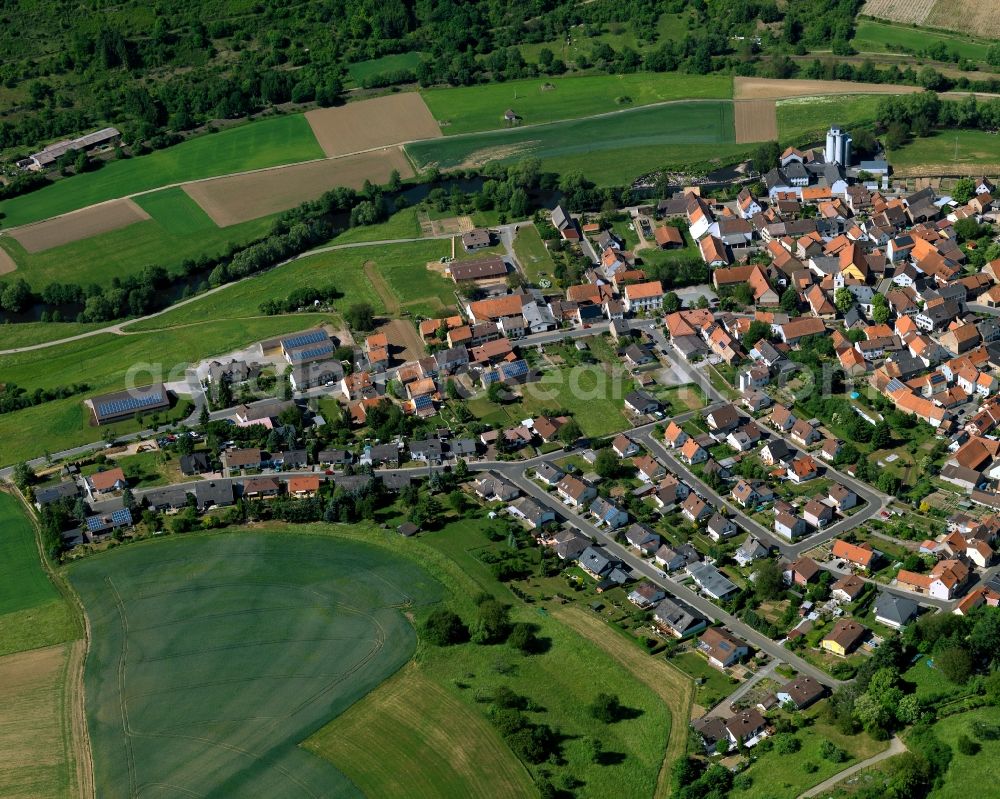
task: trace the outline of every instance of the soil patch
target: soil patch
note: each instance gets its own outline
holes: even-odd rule
[[[395,316],[399,314],[401,305],[374,261],[369,260],[365,262],[363,269],[366,277],[382,301],[389,316]]]
[[[1000,163],[927,163],[910,166],[893,167],[894,176],[901,178],[912,177],[960,176],[974,177],[983,175],[1000,174]]]
[[[134,223],[150,219],[149,214],[130,199],[120,199],[96,205],[77,211],[13,229],[9,233],[30,253],[35,253],[125,227]]]
[[[760,99],[758,100],[738,100],[734,104],[736,144],[778,140],[778,128],[776,112],[776,104],[774,100]]]
[[[385,184],[394,169],[404,178],[412,176],[412,168],[399,148],[389,148],[381,151],[281,167],[245,174],[222,177],[183,185],[184,190],[221,228],[289,209],[307,201],[315,200],[327,191],[339,186],[360,189],[368,179],[375,184]]]
[[[11,255],[4,249],[0,247],[0,275],[9,274],[17,269],[17,264]]]
[[[737,76],[734,80],[734,100],[786,99],[793,97],[844,94],[907,94],[923,91],[922,87],[888,84],[857,83],[846,81],[832,81],[797,79],[787,80]]]
[[[935,4],[935,0],[867,0],[862,12],[873,17],[908,24],[922,24],[931,12]],[[947,0],[953,9],[960,0]],[[978,4],[980,0],[975,0]]]
[[[344,155],[411,141],[442,137],[441,130],[420,94],[413,91],[349,103],[343,106],[311,110],[305,115],[321,147],[328,156]]]
[[[391,320],[380,326],[378,331],[385,334],[390,344],[392,360],[397,363],[417,360],[426,354],[421,340],[414,325],[408,320],[399,319]]]

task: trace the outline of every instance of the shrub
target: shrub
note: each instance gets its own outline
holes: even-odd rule
[[[956,742],[958,751],[963,755],[972,756],[978,754],[981,748],[980,744],[965,734],[960,734],[958,737]]]
[[[437,646],[445,646],[458,643],[467,640],[468,632],[460,617],[456,613],[444,608],[439,608],[432,612],[425,623],[423,629],[424,635],[429,642]]]
[[[599,693],[590,707],[590,713],[596,719],[606,724],[611,724],[619,719],[622,711],[622,707],[619,698],[615,695],[603,693]]]

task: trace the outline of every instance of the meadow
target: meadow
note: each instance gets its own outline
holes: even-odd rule
[[[421,53],[414,51],[387,55],[379,58],[353,63],[348,66],[348,75],[355,85],[362,85],[365,80],[371,77],[387,73],[415,70],[421,61]]]
[[[297,746],[301,741],[388,678],[410,658],[417,642],[414,630],[404,614],[441,599],[442,587],[424,570],[410,562],[362,544],[308,536],[245,532],[142,542],[73,564],[67,572],[87,608],[93,635],[85,676],[97,795],[109,797],[136,795],[140,786],[156,784],[187,795],[360,796],[356,788],[334,767]]]
[[[38,191],[0,203],[3,226],[10,227],[37,221],[104,201],[177,183],[320,158],[325,156],[304,116],[299,114],[268,118],[190,139],[173,147],[142,156],[109,162],[99,170],[59,181]]]
[[[505,129],[504,111],[511,109],[521,117],[521,126],[585,117],[625,108],[686,99],[728,99],[732,97],[732,78],[720,75],[699,76],[675,73],[633,73],[631,74],[539,78],[465,87],[427,90],[422,95],[446,137],[464,133]]]
[[[901,175],[942,174],[959,174],[970,175],[993,174],[1000,170],[1000,135],[980,130],[951,130],[926,137],[912,139],[901,147],[889,153],[889,159],[896,172]]]
[[[945,45],[949,51],[957,53],[960,58],[976,61],[984,61],[990,45],[988,41],[975,39],[971,37],[911,26],[860,18],[856,23],[854,39],[850,42],[859,52],[884,53],[901,52],[918,53],[926,51],[928,47],[940,43]]]
[[[539,280],[544,278],[552,281],[554,268],[552,257],[545,247],[537,230],[533,225],[524,224],[519,230],[514,242],[514,252],[528,280],[537,285]]]
[[[527,157],[538,157],[546,170],[559,172],[580,171],[599,184],[620,184],[668,163],[682,161],[704,161],[725,157],[733,152],[746,150],[746,146],[732,146],[734,139],[733,104],[727,101],[705,101],[641,108],[621,113],[485,134],[444,138],[407,145],[407,152],[422,169],[434,165],[442,169],[477,166],[491,161],[512,162]]]
[[[154,218],[115,230],[35,253],[29,253],[11,236],[0,237],[0,244],[18,264],[18,270],[7,275],[6,279],[24,278],[36,291],[53,282],[107,285],[114,278],[136,274],[149,265],[159,265],[175,273],[184,260],[224,254],[231,245],[243,244],[264,236],[270,231],[275,216],[268,216],[220,229],[181,189],[176,187],[136,199]]]
[[[833,96],[796,98],[776,101],[779,139],[782,144],[802,146],[823,140],[832,120],[849,128],[875,122],[877,104],[884,98],[876,95],[839,95]]]
[[[933,790],[929,796],[933,799],[965,799],[969,797],[985,795],[983,786],[996,785],[1000,780],[1000,741],[977,739],[971,731],[972,724],[978,721],[995,726],[997,721],[996,709],[982,708],[940,719],[934,725],[934,732],[943,743],[950,745],[953,757],[941,785]],[[958,737],[963,734],[980,744],[981,750],[975,755],[962,754],[957,747]]]
[[[32,322],[34,323],[5,323],[0,326],[0,349],[10,349],[32,345],[72,336],[102,327],[104,323],[78,323],[74,322],[54,323]]]

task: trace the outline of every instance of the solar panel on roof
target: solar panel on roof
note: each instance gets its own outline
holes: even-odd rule
[[[108,402],[97,404],[98,411],[102,416],[112,415],[137,410],[159,404],[163,403],[163,396],[161,392],[155,392],[153,393],[136,396],[130,396]]]
[[[505,377],[509,379],[522,377],[528,373],[528,368],[527,363],[523,360],[519,360],[509,363],[501,364],[498,368]]]
[[[433,407],[433,401],[430,395],[421,395],[414,399],[413,403],[416,410],[421,410]]]
[[[289,353],[290,360],[298,361],[315,358],[332,353],[334,350],[333,345],[327,344],[319,347],[303,350],[297,350]]]
[[[112,512],[112,523],[116,526],[131,525],[133,522],[130,509],[124,508]]]
[[[292,349],[311,344],[318,343],[328,338],[327,334],[321,330],[315,330],[286,339],[282,340],[281,345],[286,349]]]
[[[99,516],[87,517],[86,522],[88,529],[92,532],[96,532],[104,528],[103,518]]]
[[[483,379],[484,383],[488,385],[500,381],[500,376],[496,370],[491,370],[483,373]]]

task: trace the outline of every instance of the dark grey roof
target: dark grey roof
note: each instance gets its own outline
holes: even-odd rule
[[[917,603],[910,599],[887,592],[883,592],[878,597],[874,606],[875,616],[900,625],[905,624],[917,614],[919,607]]]
[[[64,498],[74,498],[80,495],[80,490],[78,484],[71,480],[51,485],[36,488],[34,492],[36,504],[45,505],[50,504]]]
[[[195,484],[195,494],[199,508],[205,508],[214,505],[230,505],[234,502],[233,481],[223,479],[215,481],[200,481]]]

